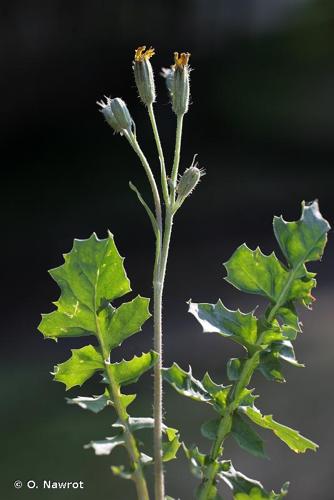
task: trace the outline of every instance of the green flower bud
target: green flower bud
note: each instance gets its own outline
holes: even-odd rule
[[[176,115],[183,115],[187,112],[189,107],[190,87],[190,68],[188,62],[189,62],[190,54],[188,53],[181,53],[179,57],[179,52],[174,52],[174,59],[175,63],[173,67],[173,78],[171,87],[172,101],[172,106],[173,110]]]
[[[101,111],[105,118],[107,122],[114,130],[117,133],[123,134],[124,130],[131,130],[134,124],[133,120],[124,101],[120,98],[110,98],[105,96],[106,102],[102,100],[96,103],[101,107]]]
[[[155,50],[151,47],[146,51],[146,45],[138,48],[135,52],[135,56],[133,64],[133,69],[134,73],[135,81],[141,101],[147,106],[151,105],[156,99],[156,95],[153,71],[152,66],[149,59],[155,54]]]
[[[197,163],[194,164],[194,160],[193,163],[188,169],[187,168],[181,177],[177,186],[177,198],[176,202],[179,207],[190,194],[191,194],[198,184],[201,178],[205,173],[203,169],[198,168]]]

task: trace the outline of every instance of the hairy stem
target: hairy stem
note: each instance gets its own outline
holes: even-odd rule
[[[154,452],[155,474],[155,500],[165,500],[165,494],[164,476],[162,454],[162,435],[163,413],[162,388],[162,369],[163,365],[162,348],[162,303],[167,264],[171,238],[174,214],[175,190],[176,181],[179,168],[181,145],[183,116],[177,118],[176,140],[172,176],[172,180],[171,199],[166,207],[166,215],[161,248],[158,244],[157,249],[155,264],[153,283],[154,293],[154,349],[159,355],[158,361],[154,368]]]
[[[182,137],[183,125],[183,121],[184,115],[178,115],[177,118],[176,137],[175,144],[174,159],[171,178],[171,203],[174,204],[175,202],[176,189],[178,172],[179,168]]]
[[[164,155],[160,139],[159,133],[156,122],[153,106],[152,103],[148,108],[148,112],[153,132],[155,140],[159,158],[161,171],[161,183],[163,196],[166,206],[169,204],[169,193],[168,188],[166,171]]]

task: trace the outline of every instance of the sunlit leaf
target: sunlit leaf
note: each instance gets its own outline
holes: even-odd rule
[[[318,445],[303,436],[297,431],[279,423],[274,420],[271,415],[263,416],[259,410],[254,407],[243,407],[239,409],[244,412],[251,421],[260,426],[271,430],[296,453],[303,453],[309,449],[315,451],[318,449]]]
[[[103,359],[99,351],[90,344],[79,349],[72,349],[72,356],[66,361],[56,366],[54,370],[54,381],[63,382],[66,386],[66,390],[67,390],[77,385],[80,386],[95,373],[104,369],[104,364]]]

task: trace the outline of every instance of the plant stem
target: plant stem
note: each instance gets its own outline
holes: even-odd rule
[[[206,476],[203,481],[198,498],[200,500],[208,500],[210,491],[215,482],[215,478],[217,473],[215,465],[216,460],[221,455],[223,443],[230,431],[232,423],[233,414],[237,409],[239,405],[239,400],[243,390],[247,387],[258,364],[260,351],[257,351],[246,361],[238,381],[236,381],[231,391],[231,401],[227,407],[218,427],[217,436],[210,453],[211,464],[208,468]],[[267,318],[267,322],[271,323],[275,317],[279,309],[284,303],[290,288],[300,268],[300,264],[290,271],[287,280],[275,304],[271,309]],[[261,334],[257,341],[257,345],[260,346],[262,339]]]
[[[162,390],[162,369],[163,365],[162,348],[162,302],[168,257],[172,231],[174,213],[175,191],[176,181],[179,167],[181,146],[183,116],[177,116],[176,140],[172,174],[172,180],[171,199],[166,207],[166,214],[164,230],[161,247],[157,243],[153,282],[154,296],[154,349],[159,355],[158,361],[154,368],[154,453],[155,475],[155,500],[164,500],[165,496],[164,473],[162,455],[162,433],[163,413]],[[163,163],[161,157],[159,162]]]
[[[156,182],[153,174],[145,155],[142,150],[135,136],[132,132],[125,131],[125,136],[131,146],[138,156],[141,162],[149,181],[151,188],[154,201],[155,208],[155,212],[158,226],[160,233],[162,233],[162,213],[161,206],[160,197]]]
[[[143,471],[140,454],[137,444],[128,424],[128,415],[122,403],[121,398],[120,386],[114,379],[110,371],[109,353],[104,343],[100,328],[98,315],[95,315],[96,330],[97,336],[100,346],[104,362],[105,370],[107,376],[109,389],[112,402],[120,422],[123,424],[125,445],[132,465],[134,469],[133,478],[136,486],[137,494],[139,500],[149,500],[149,495],[145,477]]]
[[[156,122],[153,106],[152,103],[148,108],[148,112],[153,132],[155,140],[159,158],[161,171],[161,184],[162,188],[163,196],[166,206],[168,205],[170,200],[169,197],[169,193],[168,188],[166,171],[164,155],[160,139],[159,133]]]
[[[175,202],[176,188],[178,172],[180,159],[181,143],[182,140],[183,122],[184,115],[177,115],[176,139],[175,144],[174,159],[171,178],[172,187],[171,188],[171,200],[172,206]]]

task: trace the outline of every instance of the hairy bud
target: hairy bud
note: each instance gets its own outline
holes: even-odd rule
[[[190,53],[182,53],[174,52],[174,59],[175,63],[173,67],[174,71],[172,86],[172,106],[173,110],[176,115],[182,115],[187,113],[189,107],[190,87],[190,69],[189,64]]]
[[[102,100],[96,103],[101,107],[101,111],[105,118],[108,124],[113,128],[115,132],[122,134],[126,130],[130,130],[134,124],[133,120],[125,103],[121,98],[110,98],[105,96],[106,102]]]
[[[198,168],[197,163],[193,164],[187,169],[185,171],[181,177],[177,186],[177,204],[180,206],[189,195],[191,194],[198,184],[201,178],[205,173],[203,169]]]
[[[149,59],[156,53],[152,47],[146,50],[146,46],[143,46],[136,49],[135,54],[133,65],[134,76],[140,99],[147,106],[149,106],[156,101],[156,95],[153,70]]]

